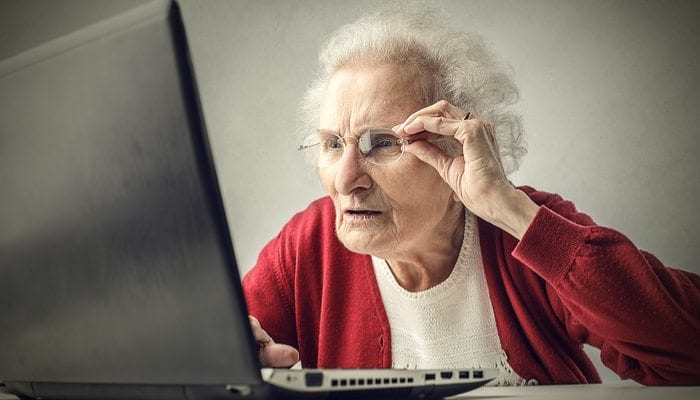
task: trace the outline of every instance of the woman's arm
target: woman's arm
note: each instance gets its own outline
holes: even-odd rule
[[[553,308],[571,336],[578,341],[600,348],[603,363],[624,378],[630,378],[644,384],[700,384],[700,277],[691,273],[666,267],[654,256],[638,249],[628,238],[615,230],[594,225],[589,217],[576,211],[572,203],[550,195],[539,210],[512,255],[548,282],[548,292]]]
[[[278,245],[279,238],[275,238],[261,251],[256,264],[245,276],[242,283],[243,289],[251,319],[251,327],[256,341],[259,347],[259,355],[262,367],[287,367],[299,361],[299,352],[291,345],[296,346],[295,321],[289,290],[285,286],[285,279],[280,275],[283,273],[279,267],[278,256],[279,252]]]

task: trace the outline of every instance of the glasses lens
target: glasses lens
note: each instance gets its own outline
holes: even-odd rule
[[[320,133],[318,137],[319,143],[320,145],[319,164],[324,165],[331,165],[338,161],[342,156],[344,148],[344,143],[342,138],[334,134],[328,133]]]
[[[391,163],[399,159],[403,153],[403,142],[401,137],[389,130],[369,130],[359,137],[359,149],[371,163],[382,165]]]

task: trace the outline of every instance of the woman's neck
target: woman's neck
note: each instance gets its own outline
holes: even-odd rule
[[[393,257],[387,257],[386,259],[397,282],[405,289],[412,292],[416,292],[428,289],[446,280],[453,270],[460,252],[465,232],[465,211],[460,202],[456,208],[447,212],[445,219],[431,230],[425,232],[420,242],[409,249],[403,249]]]

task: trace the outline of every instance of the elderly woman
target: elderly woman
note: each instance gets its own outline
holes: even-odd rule
[[[342,28],[330,38],[320,56],[322,76],[312,85],[300,109],[307,125],[302,147],[314,161],[327,194],[293,218],[262,251],[254,267],[242,281],[263,366],[288,366],[300,359],[305,367],[398,368],[498,367],[500,384],[600,382],[599,375],[581,347],[585,342],[601,349],[602,362],[620,375],[645,384],[700,384],[700,277],[666,267],[652,255],[639,250],[621,233],[599,226],[561,197],[526,187],[514,187],[506,177],[524,152],[519,119],[506,108],[518,93],[484,45],[473,37],[450,31],[424,14],[377,13]]]

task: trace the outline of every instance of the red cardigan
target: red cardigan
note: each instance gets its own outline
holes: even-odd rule
[[[623,235],[613,230],[595,225],[589,216],[578,212],[572,204],[558,196],[521,187],[541,207],[520,241],[481,219],[478,224],[483,263],[499,336],[510,365],[524,380],[535,379],[542,384],[583,383],[600,382],[599,375],[581,347],[584,342],[601,349],[602,362],[623,378],[630,378],[644,384],[700,384],[700,277],[687,272],[668,268],[652,255],[638,249]],[[340,243],[334,232],[334,207],[328,197],[312,202],[308,209],[296,215],[262,251],[256,265],[242,280],[250,314],[259,319],[264,329],[278,342],[296,346],[305,367],[368,368],[391,368],[390,328],[375,277],[370,256],[353,253]]]

